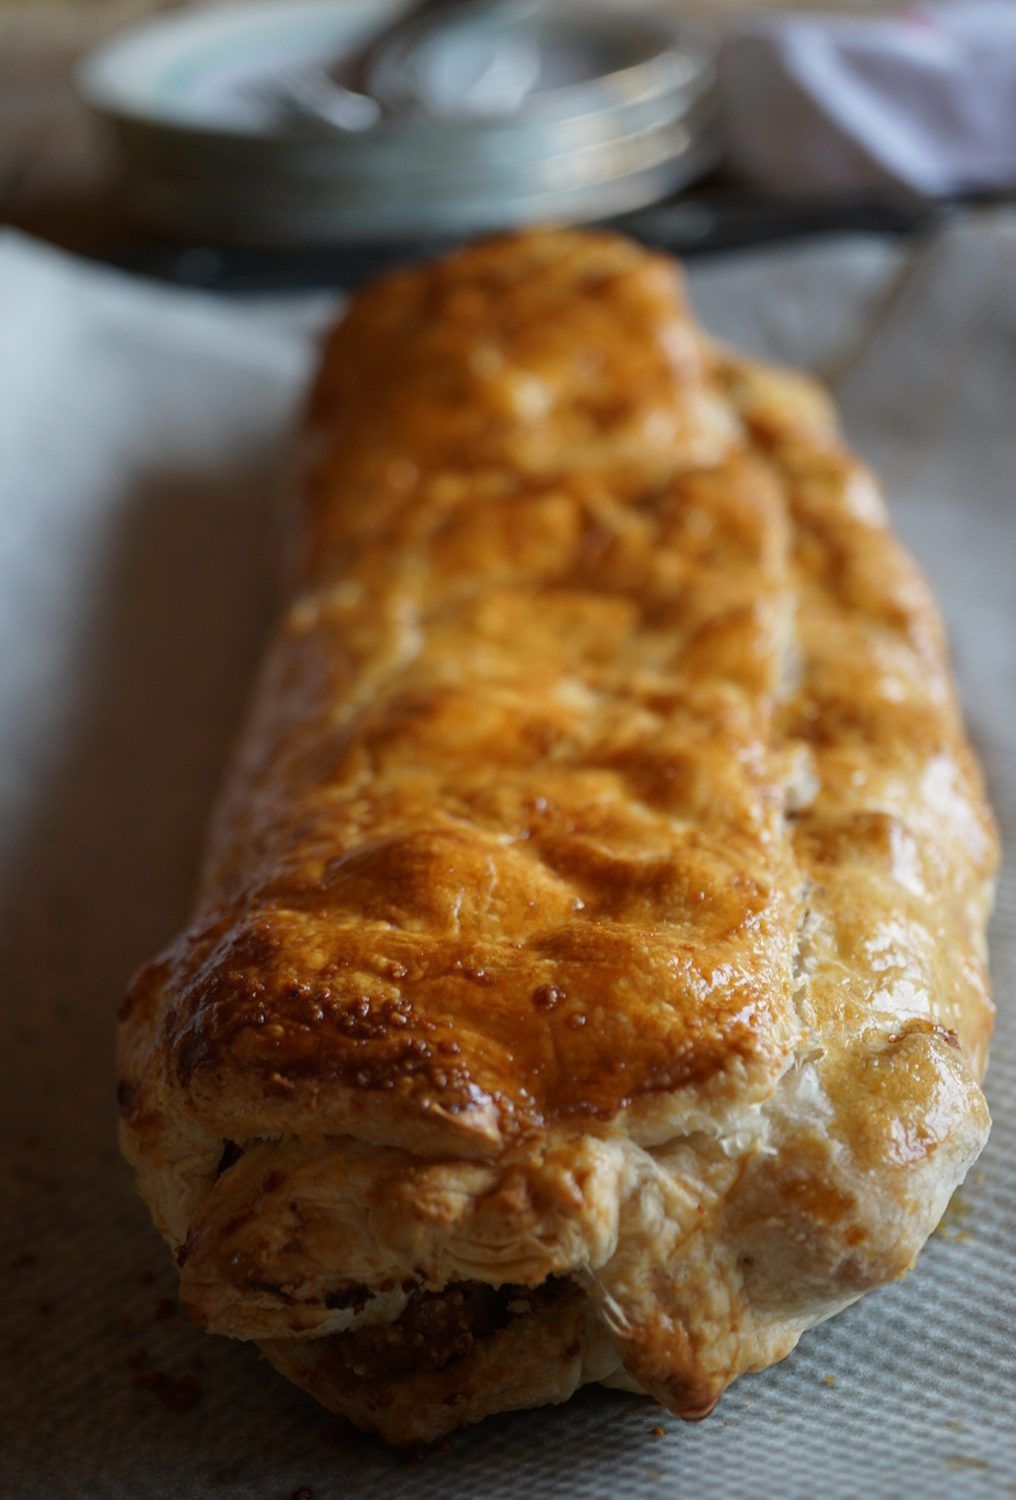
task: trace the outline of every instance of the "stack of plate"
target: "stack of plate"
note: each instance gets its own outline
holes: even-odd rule
[[[280,105],[287,81],[307,70],[330,72],[403,8],[392,0],[265,0],[257,4],[166,17],[116,38],[85,59],[79,78],[85,97],[111,124],[120,153],[125,189],[137,217],[179,237],[264,244],[307,244],[465,232],[540,219],[585,220],[610,216],[654,201],[711,166],[715,152],[710,125],[712,70],[704,53],[652,16],[555,7],[534,10],[513,34],[530,73],[521,98],[463,107],[461,98],[426,97],[421,84],[360,134],[342,131]]]

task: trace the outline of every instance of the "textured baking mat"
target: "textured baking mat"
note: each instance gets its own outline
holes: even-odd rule
[[[0,1037],[0,1150],[3,1154],[0,1491],[12,1500],[72,1497],[399,1497],[756,1497],[985,1497],[1016,1493],[1013,1350],[1016,1321],[1016,873],[1010,863],[1001,885],[991,951],[1000,1018],[988,1088],[996,1125],[988,1148],[914,1274],[808,1335],[786,1363],[738,1383],[707,1423],[686,1427],[642,1399],[590,1390],[565,1407],[492,1419],[416,1463],[355,1436],[267,1368],[252,1348],[200,1335],[175,1313],[173,1272],[113,1146],[112,1017],[125,976],[183,917],[206,812],[271,611],[272,516],[296,403],[325,308],[320,298],[246,306],[130,283],[11,236],[0,240],[0,899],[3,1013]],[[948,617],[966,709],[1011,851],[1016,838],[1016,226],[1001,219],[964,223],[913,249],[857,239],[731,259],[694,268],[693,297],[708,326],[746,348],[814,368],[837,389],[851,440],[885,475],[896,523],[929,570]]]

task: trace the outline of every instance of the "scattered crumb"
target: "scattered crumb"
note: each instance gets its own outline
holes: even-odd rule
[[[216,1486],[237,1484],[245,1477],[246,1465],[244,1458],[238,1458],[216,1469],[211,1476],[211,1483]]]
[[[662,1426],[656,1425],[651,1430],[653,1436],[659,1438],[666,1436],[666,1431]]]
[[[823,1384],[830,1387],[836,1386],[836,1379],[834,1375],[829,1375],[823,1378]]]
[[[156,1321],[162,1321],[175,1316],[176,1310],[176,1305],[173,1298],[166,1296],[162,1296],[159,1300],[156,1306],[154,1317]]]
[[[133,1383],[136,1388],[151,1391],[170,1411],[182,1413],[193,1409],[202,1399],[202,1389],[193,1375],[187,1375],[176,1379],[159,1370],[152,1369],[138,1372],[133,1378]]]
[[[452,1451],[452,1445],[448,1437],[429,1444],[418,1444],[404,1450],[404,1455],[407,1461],[417,1464],[439,1453],[443,1454]]]
[[[961,1454],[947,1456],[945,1460],[948,1467],[957,1470],[967,1469],[988,1470],[990,1464],[985,1460]]]
[[[967,1424],[960,1419],[955,1418],[951,1419],[947,1419],[946,1424],[950,1429],[959,1432],[965,1431]]]
[[[369,1440],[349,1423],[337,1418],[335,1422],[318,1430],[318,1439],[321,1443],[336,1447],[345,1448],[356,1445],[363,1445]]]

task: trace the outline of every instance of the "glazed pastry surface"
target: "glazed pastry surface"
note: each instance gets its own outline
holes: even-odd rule
[[[261,1343],[272,1362],[334,1409],[395,1442],[426,1441],[493,1411],[560,1401],[589,1379],[644,1389],[681,1416],[704,1416],[732,1378],[784,1357],[807,1327],[909,1268],[988,1134],[981,1080],[992,1023],[984,940],[996,855],[994,831],[954,697],[940,622],[924,579],[890,533],[876,482],[843,447],[827,400],[811,382],[713,346],[690,318],[673,263],[614,235],[536,230],[483,244],[363,290],[329,338],[307,418],[290,591],[220,805],[190,926],[132,981],[120,1029],[122,1141],[159,1228],[177,1253],[184,1306],[203,1327]]]

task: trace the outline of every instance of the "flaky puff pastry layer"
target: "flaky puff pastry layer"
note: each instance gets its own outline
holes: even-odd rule
[[[996,857],[995,835],[955,702],[940,623],[924,580],[891,535],[875,482],[842,447],[829,406],[813,384],[716,349],[690,319],[672,263],[611,235],[547,230],[492,241],[362,291],[328,342],[308,417],[292,587],[217,816],[201,890],[189,928],[133,980],[120,1029],[122,1140],[159,1227],[177,1253],[186,1308],[208,1329],[260,1342],[273,1362],[335,1409],[394,1441],[424,1441],[491,1411],[565,1399],[585,1379],[641,1387],[683,1417],[705,1415],[732,1378],[785,1356],[805,1328],[909,1268],[988,1133],[980,1080],[991,1028],[984,935]],[[427,1327],[448,1329],[447,1358],[428,1346]],[[475,1288],[507,1288],[496,1316]]]

